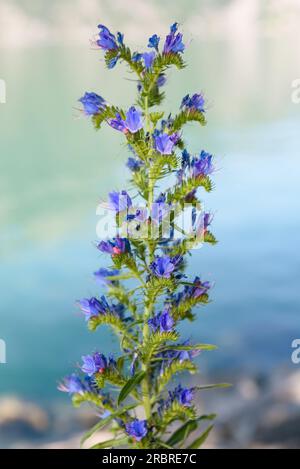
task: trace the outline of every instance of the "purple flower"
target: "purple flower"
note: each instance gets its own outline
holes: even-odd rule
[[[187,350],[179,350],[173,349],[171,350],[167,350],[159,354],[158,353],[158,357],[162,359],[162,364],[160,372],[160,374],[163,374],[164,370],[168,367],[175,361],[179,361],[180,363],[187,360],[191,360],[195,357],[200,354],[200,350],[195,349]],[[181,344],[177,344],[180,346],[186,346],[190,345],[190,344],[189,340],[188,340]]]
[[[159,416],[162,417],[163,412],[167,410],[174,402],[178,402],[181,405],[185,407],[190,407],[194,398],[195,389],[193,388],[184,388],[183,389],[181,385],[179,385],[172,391],[168,391],[169,397],[165,400],[161,400],[158,409]]]
[[[156,257],[155,261],[150,264],[150,268],[153,274],[158,277],[161,278],[169,278],[176,268],[181,262],[182,261],[182,257],[180,256],[176,256],[172,258],[168,256],[163,256],[161,257]]]
[[[126,433],[137,441],[139,441],[146,436],[148,431],[147,426],[147,421],[145,420],[140,420],[136,419],[131,422],[126,424]]]
[[[133,172],[138,172],[143,165],[144,163],[140,160],[135,159],[137,158],[129,157],[127,161],[127,167]]]
[[[175,145],[176,141],[174,143],[174,136],[177,134],[169,135],[165,133],[162,133],[155,136],[154,137],[154,144],[155,150],[162,154],[164,154],[168,155],[172,153],[174,145]]]
[[[160,38],[156,33],[149,38],[148,47],[156,49],[156,51],[158,51],[158,47],[160,40]]]
[[[132,206],[132,202],[130,197],[126,191],[122,190],[123,191],[119,192],[114,191],[110,193],[109,194],[109,201],[108,205],[109,209],[113,210],[117,213],[127,210]]]
[[[84,109],[84,113],[88,116],[94,115],[98,114],[105,109],[106,105],[106,101],[100,96],[93,92],[86,92],[83,97],[82,96],[79,100],[83,105]]]
[[[194,282],[193,280],[193,285],[186,285],[183,290],[176,295],[171,296],[171,301],[175,306],[179,306],[181,302],[189,301],[192,299],[196,299],[205,294],[207,294],[211,287],[211,283],[208,281],[202,282],[199,277],[195,277]]]
[[[103,373],[107,367],[107,361],[106,357],[102,354],[101,354],[97,352],[92,355],[90,355],[82,356],[83,366],[82,364],[81,370],[89,376],[92,376],[97,373]]]
[[[185,168],[190,166],[190,155],[186,149],[184,149],[182,153],[181,164],[182,169],[186,169]]]
[[[164,86],[164,85],[166,82],[166,78],[164,74],[163,73],[159,75],[157,80],[156,83],[157,86],[160,87]]]
[[[160,313],[153,317],[153,318],[149,319],[148,323],[151,328],[153,332],[157,332],[158,328],[161,332],[168,332],[172,330],[174,325],[174,320],[167,308]]]
[[[152,52],[146,52],[142,54],[142,57],[144,61],[145,67],[147,70],[151,69],[152,66],[156,55],[154,51],[150,51]]]
[[[99,34],[99,38],[97,41],[97,45],[101,48],[106,51],[109,50],[116,50],[118,49],[118,45],[116,39],[116,37],[110,32],[108,28],[101,24],[97,26],[100,30]],[[120,40],[120,35],[119,38]]]
[[[203,223],[204,231],[206,231],[208,227],[208,225],[209,227],[211,223],[213,219],[213,218],[212,214],[208,213],[205,213],[203,217]]]
[[[167,36],[165,42],[163,50],[163,54],[174,53],[181,53],[184,51],[185,47],[182,41],[182,35],[181,33],[177,33],[178,25],[179,24],[175,23],[170,27],[170,32]]]
[[[204,151],[202,151],[199,157],[200,158],[194,158],[191,164],[192,168],[193,177],[195,178],[205,176],[207,176],[213,172],[214,168],[212,162],[212,155]]]
[[[85,390],[85,388],[81,380],[76,374],[72,374],[72,375],[65,377],[63,381],[59,384],[58,389],[59,390],[63,392],[68,392],[69,394],[73,394],[77,393],[82,394]]]
[[[191,405],[194,398],[194,392],[195,392],[194,388],[184,388],[183,389],[181,385],[179,385],[173,390],[175,391],[170,391],[169,394],[171,400],[173,403],[176,399],[181,405],[188,407]]]
[[[143,127],[142,116],[141,112],[138,110],[133,106],[132,105],[126,114],[126,119],[124,122],[126,129],[130,131],[131,133],[135,133]]]
[[[123,46],[124,44],[124,34],[123,34],[119,32],[117,32],[117,41],[119,45],[119,46]]]
[[[195,298],[199,298],[197,297],[204,295],[202,294],[207,294],[207,293],[211,287],[211,283],[209,281],[201,282],[200,278],[199,277],[195,277],[194,282],[194,286],[192,287],[190,287],[189,293],[190,297]]]
[[[124,319],[123,317],[125,309],[125,306],[121,303],[117,303],[119,304],[112,304],[111,307],[111,311],[122,319]]]
[[[125,238],[121,238],[117,237],[118,238],[115,238],[111,241],[102,241],[98,244],[97,248],[102,252],[111,254],[113,256],[122,254],[130,252],[130,245],[129,241]]]
[[[107,286],[112,284],[113,282],[114,281],[108,278],[109,277],[113,277],[118,275],[120,271],[116,270],[109,270],[104,268],[100,268],[98,271],[94,272],[94,276],[95,276],[97,282],[101,285],[105,285]]]
[[[117,366],[116,360],[114,359],[113,355],[110,355],[108,361],[108,367],[112,369],[115,369]]]
[[[86,320],[88,320],[92,317],[98,316],[98,315],[107,313],[109,310],[109,306],[105,297],[103,295],[99,301],[97,298],[93,297],[89,299],[85,298],[81,300],[77,301],[83,313],[85,314]]]
[[[109,120],[109,125],[115,129],[124,133],[128,132],[135,133],[140,130],[143,126],[142,117],[142,113],[133,106],[126,112],[126,119],[123,119],[121,115],[117,113],[115,118]]]
[[[205,107],[204,109],[205,104],[205,100],[203,94],[194,94],[191,98],[188,94],[183,99],[181,104],[181,108],[185,107],[186,109],[191,110],[197,110],[200,112],[205,112]]]
[[[108,69],[110,69],[114,68],[120,57],[120,55],[118,54],[116,55],[110,59],[107,66],[108,66]]]
[[[115,118],[114,119],[110,119],[108,123],[109,123],[110,126],[116,130],[123,132],[127,131],[126,130],[125,122],[124,121],[119,113],[117,113]]]

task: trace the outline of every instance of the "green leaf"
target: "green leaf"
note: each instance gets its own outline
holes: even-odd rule
[[[223,388],[228,388],[232,386],[231,384],[227,383],[221,383],[219,384],[215,384],[199,386],[196,386],[195,389],[199,391],[206,390],[216,389]]]
[[[196,344],[194,345],[189,345],[191,346],[185,345],[169,345],[164,349],[168,350],[172,349],[173,350],[184,351],[193,350],[197,350],[212,351],[217,349],[218,348],[214,345],[208,344]]]
[[[194,441],[187,449],[197,449],[201,446],[202,446],[204,442],[205,442],[214,426],[215,425],[211,425],[195,440]]]
[[[130,379],[129,379],[121,390],[119,396],[118,401],[118,405],[126,399],[126,398],[133,390],[144,378],[146,374],[144,371],[141,371],[137,373]]]
[[[120,446],[124,444],[125,446],[128,442],[128,438],[126,437],[125,437],[118,439],[114,439],[108,440],[104,442],[99,443],[91,447],[90,449],[97,449],[114,448]]]
[[[173,433],[173,435],[167,440],[167,444],[173,446],[174,446],[182,441],[186,441],[185,440],[191,433],[197,429],[198,425],[199,422],[205,420],[213,420],[216,416],[216,414],[212,414],[208,415],[204,415],[194,420],[190,420],[185,423]]]
[[[195,420],[189,420],[189,421],[183,424],[180,428],[175,431],[171,437],[167,440],[167,444],[173,446],[177,444],[181,441],[183,441],[187,438],[190,433],[197,429],[197,421]]]
[[[103,419],[98,422],[89,430],[84,434],[80,442],[80,446],[82,447],[82,446],[86,440],[90,438],[94,433],[102,428],[108,424],[114,417],[115,416],[111,415],[106,418]]]

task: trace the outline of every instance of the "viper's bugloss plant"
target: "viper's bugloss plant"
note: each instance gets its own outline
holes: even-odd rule
[[[93,92],[87,93],[80,99],[85,115],[90,117],[97,130],[105,123],[123,135],[130,154],[126,165],[131,174],[130,189],[110,192],[104,207],[115,215],[115,234],[97,243],[96,248],[111,259],[110,268],[101,268],[94,273],[95,280],[108,291],[106,296],[83,298],[78,304],[90,330],[94,331],[102,325],[110,325],[119,338],[121,353],[118,357],[104,355],[102,350],[93,351],[82,357],[79,372],[65,378],[58,388],[71,395],[76,406],[88,401],[96,407],[99,421],[84,437],[83,442],[99,429],[109,425],[113,434],[111,440],[97,444],[93,448],[113,448],[119,446],[133,448],[171,448],[182,447],[199,426],[214,419],[216,415],[198,415],[195,399],[198,391],[226,385],[216,385],[184,387],[174,381],[174,376],[184,372],[196,373],[197,367],[194,358],[203,351],[215,350],[215,345],[191,343],[190,339],[181,339],[177,328],[182,320],[195,320],[192,308],[208,304],[211,283],[196,277],[190,281],[185,274],[186,257],[192,249],[203,243],[215,244],[216,240],[210,229],[212,215],[204,211],[199,193],[212,190],[211,175],[216,167],[212,155],[203,150],[194,156],[188,152],[183,135],[183,126],[189,122],[196,122],[202,126],[206,124],[204,95],[200,93],[185,96],[179,104],[177,115],[173,116],[157,108],[163,101],[167,70],[174,65],[179,70],[185,67],[182,55],[185,47],[176,22],[171,28],[164,42],[155,34],[149,39],[147,52],[133,52],[125,45],[122,33],[112,34],[106,26],[99,25],[99,35],[95,44],[105,52],[105,62],[109,70],[122,60],[136,76],[138,96],[135,105],[125,110]],[[197,448],[204,442],[211,429],[210,425],[188,444],[188,448]],[[188,210],[191,216],[187,227],[185,221]]]

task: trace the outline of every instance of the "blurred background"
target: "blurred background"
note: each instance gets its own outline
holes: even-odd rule
[[[201,382],[224,380],[234,383],[232,389],[203,395],[199,404],[207,412],[218,410],[218,425],[207,445],[221,447],[300,447],[300,365],[291,363],[292,341],[300,337],[299,242],[300,105],[292,102],[292,82],[300,77],[299,33],[300,29],[300,2],[296,0],[84,0],[0,0],[0,79],[6,82],[6,104],[0,104],[0,290],[0,338],[6,342],[7,364],[0,364],[0,447],[78,447],[78,434],[93,421],[91,412],[73,410],[67,397],[56,390],[57,382],[75,367],[82,356],[101,344],[102,352],[117,352],[119,345],[107,329],[89,334],[75,304],[76,299],[98,293],[91,274],[106,262],[93,247],[96,236],[96,206],[110,190],[127,188],[124,164],[128,156],[120,136],[109,128],[97,133],[79,111],[78,99],[86,91],[95,91],[110,101],[126,106],[134,101],[136,89],[123,65],[112,71],[105,70],[102,51],[92,50],[89,40],[97,33],[97,24],[104,23],[113,31],[121,30],[132,49],[145,49],[148,37],[154,33],[165,36],[171,23],[179,21],[187,47],[185,58],[189,66],[182,73],[172,69],[168,77],[166,107],[175,112],[186,93],[203,91],[209,104],[206,129],[193,125],[186,128],[192,151],[206,149],[216,155],[215,191],[204,198],[206,207],[214,213],[214,231],[220,243],[194,252],[189,265],[190,273],[215,282],[211,305],[200,310],[196,324],[183,332],[193,339],[219,345],[219,351],[200,356]]]

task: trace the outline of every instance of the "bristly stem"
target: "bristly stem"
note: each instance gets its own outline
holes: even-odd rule
[[[142,368],[145,371],[146,375],[142,382],[142,390],[144,407],[145,413],[147,420],[151,418],[152,411],[151,409],[150,388],[149,377],[148,364],[143,364]],[[152,310],[151,303],[145,307],[144,314],[143,340],[144,344],[147,339],[148,339],[150,331],[149,330],[148,320],[151,316]],[[144,101],[145,112],[146,130],[148,132],[150,132],[149,112],[148,101],[148,95],[146,95]],[[151,209],[153,202],[153,182],[149,180],[148,204],[147,202],[149,214],[151,213]],[[151,245],[151,226],[148,231],[149,262],[149,266],[152,260],[153,255]]]

